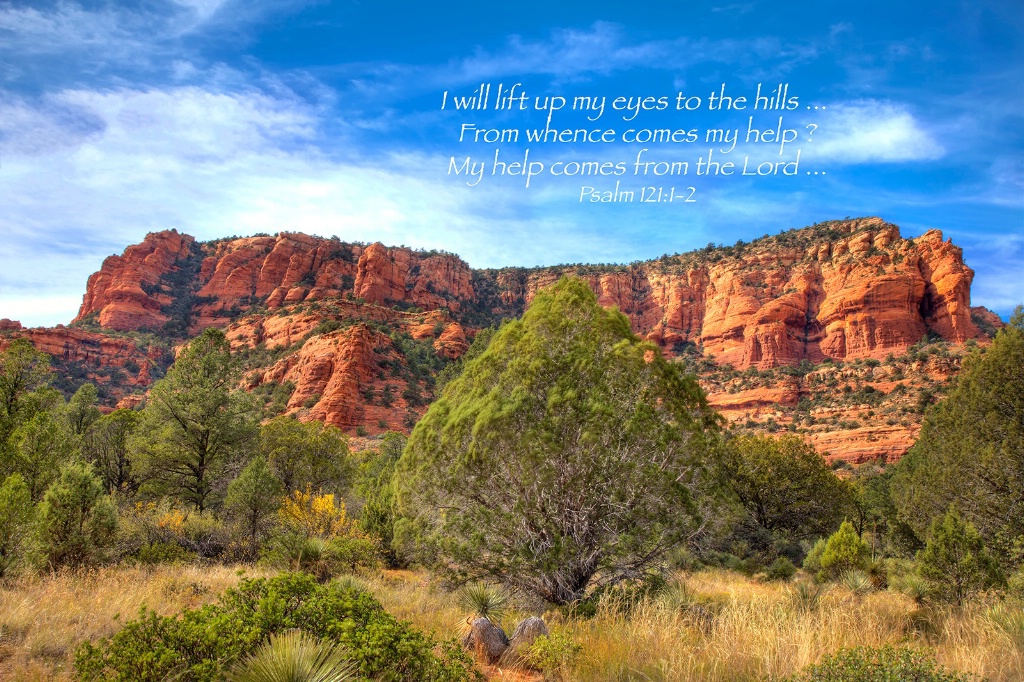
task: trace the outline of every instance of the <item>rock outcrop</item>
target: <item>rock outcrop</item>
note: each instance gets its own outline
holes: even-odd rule
[[[468,630],[463,638],[462,643],[465,648],[474,653],[478,660],[486,664],[491,665],[497,662],[508,648],[510,643],[504,631],[486,617],[480,617],[470,621]]]
[[[838,361],[879,360],[904,353],[924,337],[957,343],[988,336],[1003,323],[990,311],[969,306],[973,271],[964,264],[961,250],[935,230],[904,240],[897,227],[874,217],[825,223],[726,247],[715,247],[626,266],[570,266],[473,270],[456,255],[342,241],[292,233],[201,242],[172,230],[151,234],[119,256],[110,256],[88,282],[75,335],[98,329],[158,331],[176,345],[207,326],[225,327],[233,346],[252,354],[246,384],[267,394],[272,384],[289,387],[286,404],[274,403],[304,419],[320,419],[351,432],[378,433],[386,429],[407,430],[432,397],[430,382],[409,367],[410,337],[418,353],[454,361],[466,351],[475,330],[521,314],[537,292],[566,274],[585,278],[604,306],[614,306],[627,315],[635,332],[658,344],[666,355],[703,356],[725,369],[760,371]],[[915,436],[921,418],[900,413],[895,424],[875,423],[865,410],[844,407],[822,416],[807,433],[820,450],[849,461],[901,456]],[[815,390],[791,375],[744,386],[707,383],[711,403],[734,423],[796,428],[791,412]],[[127,340],[67,339],[70,329],[51,340],[3,319],[0,332],[36,334],[35,343],[60,358],[66,354],[105,367],[137,367],[126,390],[146,386],[155,360],[122,347]],[[94,353],[91,342],[106,348]]]
[[[143,349],[132,339],[66,327],[21,329],[19,324],[18,329],[6,328],[7,333],[0,337],[0,351],[4,350],[14,338],[27,338],[36,349],[53,357],[57,370],[66,373],[71,371],[96,384],[115,402],[133,390],[146,389],[152,382],[152,370],[157,367],[164,368],[171,360],[160,347]]]
[[[78,320],[97,314],[100,325],[116,329],[154,328],[168,321],[167,306],[189,292],[159,285],[199,249],[202,257],[192,309],[193,332],[210,325],[223,326],[254,306],[279,307],[341,297],[386,307],[446,310],[466,322],[471,308],[479,319],[519,313],[538,291],[568,273],[587,279],[603,305],[617,307],[631,319],[634,330],[661,345],[669,353],[680,344],[694,343],[717,360],[741,368],[764,368],[833,359],[876,358],[903,351],[929,333],[956,343],[980,336],[969,304],[973,271],[963,263],[961,251],[934,229],[913,240],[902,239],[897,227],[875,218],[827,223],[732,247],[713,249],[622,267],[583,266],[474,272],[456,255],[386,247],[378,242],[367,246],[293,233],[195,244],[191,237],[171,231],[148,235],[144,242],[106,260],[101,270],[91,277]],[[452,358],[462,351],[466,341],[454,331],[438,343],[443,353]],[[492,300],[474,288],[474,276],[492,290]]]
[[[172,302],[172,297],[155,291],[163,277],[179,268],[180,262],[188,258],[195,243],[193,237],[171,230],[149,234],[141,244],[129,246],[121,256],[113,255],[105,259],[100,270],[89,278],[82,305],[75,322],[84,320],[95,314],[101,327],[118,330],[158,329],[170,318],[161,309]]]

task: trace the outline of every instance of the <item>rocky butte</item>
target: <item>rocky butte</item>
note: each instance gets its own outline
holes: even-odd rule
[[[567,274],[585,278],[605,306],[616,306],[630,318],[635,332],[660,346],[666,355],[704,363],[703,379],[713,401],[733,423],[755,429],[786,428],[806,433],[824,454],[851,461],[900,457],[915,437],[921,415],[880,424],[835,416],[874,411],[836,404],[813,408],[832,411],[831,428],[786,417],[816,390],[814,381],[837,382],[844,371],[852,395],[869,385],[897,406],[926,389],[935,394],[958,367],[960,352],[954,351],[946,365],[905,363],[888,374],[880,372],[928,340],[952,347],[987,339],[1001,322],[992,312],[970,306],[971,269],[964,264],[961,250],[936,230],[905,240],[897,227],[876,217],[823,223],[754,240],[624,265],[583,265],[475,270],[454,254],[354,243],[293,233],[199,242],[174,230],[148,234],[143,242],[107,259],[89,279],[81,308],[70,330],[0,329],[0,338],[27,336],[42,350],[65,359],[82,357],[100,367],[140,367],[127,381],[108,381],[113,398],[141,390],[167,367],[161,355],[209,325],[224,328],[247,362],[246,386],[268,397],[268,404],[306,419],[320,419],[360,434],[408,428],[429,402],[438,368],[463,353],[476,330],[519,315],[538,290]],[[163,350],[125,336],[164,339]],[[869,377],[859,363],[875,362]],[[739,384],[731,373],[746,373]]]

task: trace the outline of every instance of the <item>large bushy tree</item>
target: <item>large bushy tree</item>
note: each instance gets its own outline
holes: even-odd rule
[[[402,567],[405,563],[403,554],[394,546],[395,500],[393,480],[395,469],[406,443],[406,439],[401,433],[389,432],[381,440],[378,451],[368,453],[365,460],[361,463],[356,489],[363,501],[359,519],[360,528],[369,535],[380,539],[381,550],[383,557],[389,566],[393,568]]]
[[[1008,568],[1024,562],[1024,311],[1019,306],[1008,326],[998,332],[991,346],[977,351],[968,358],[954,388],[947,398],[929,409],[918,441],[898,465],[891,482],[890,491],[900,515],[920,537],[924,537],[933,520],[942,516],[954,504],[964,519],[970,522]]]
[[[258,413],[254,402],[248,394],[235,390],[236,376],[231,364],[229,343],[222,331],[210,328],[194,339],[182,350],[165,377],[154,384],[132,441],[137,467],[145,481],[145,485],[153,494],[168,494],[202,511],[217,499],[227,486],[229,465],[239,462],[255,443]]]
[[[422,548],[448,572],[461,579],[490,577],[558,604],[583,598],[588,588],[638,576],[702,527],[712,485],[706,471],[713,446],[708,442],[718,423],[695,379],[664,360],[655,346],[636,337],[623,313],[602,308],[584,281],[565,278],[537,295],[522,319],[504,324],[481,355],[468,362],[414,429],[397,468],[395,482],[405,533],[415,532]]]
[[[774,535],[796,540],[829,534],[840,524],[849,509],[851,492],[848,485],[836,477],[814,447],[798,436],[771,437],[767,436],[741,436],[731,440],[725,451],[724,470],[730,485],[746,511],[750,522]]]
[[[47,384],[50,376],[49,356],[35,349],[27,339],[15,339],[0,355],[0,454],[8,445],[9,438],[18,425],[32,414],[25,414],[32,403],[25,399],[33,392]]]

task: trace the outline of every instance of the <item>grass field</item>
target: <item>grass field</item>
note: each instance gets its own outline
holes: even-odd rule
[[[943,665],[997,682],[1024,680],[1024,613],[1016,603],[978,603],[963,611],[920,607],[902,594],[887,590],[859,596],[839,586],[823,591],[816,605],[808,607],[791,586],[776,583],[760,584],[731,572],[711,571],[679,576],[658,596],[633,600],[610,598],[601,603],[593,619],[565,618],[555,611],[546,615],[551,629],[583,647],[560,668],[548,672],[551,679],[588,681],[653,680],[771,680],[786,676],[840,648],[858,645],[904,644],[929,648]],[[263,575],[260,570],[225,567],[164,566],[148,569],[120,567],[23,579],[0,586],[0,680],[71,680],[74,649],[83,641],[111,635],[144,604],[164,615],[214,600],[219,593],[245,576]],[[455,597],[432,584],[423,572],[389,571],[360,578],[392,614],[445,637],[458,634],[468,616]],[[541,610],[520,604],[503,617],[502,624],[509,630],[519,618]]]

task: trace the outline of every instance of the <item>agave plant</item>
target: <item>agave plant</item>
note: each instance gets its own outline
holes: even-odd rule
[[[357,669],[340,647],[318,640],[298,630],[292,630],[278,635],[274,635],[251,655],[239,663],[227,676],[228,682],[344,682],[356,679]]]
[[[508,593],[501,587],[479,582],[469,584],[462,588],[459,594],[460,604],[476,618],[481,617],[487,618],[493,622],[499,619],[507,609],[509,598]]]

